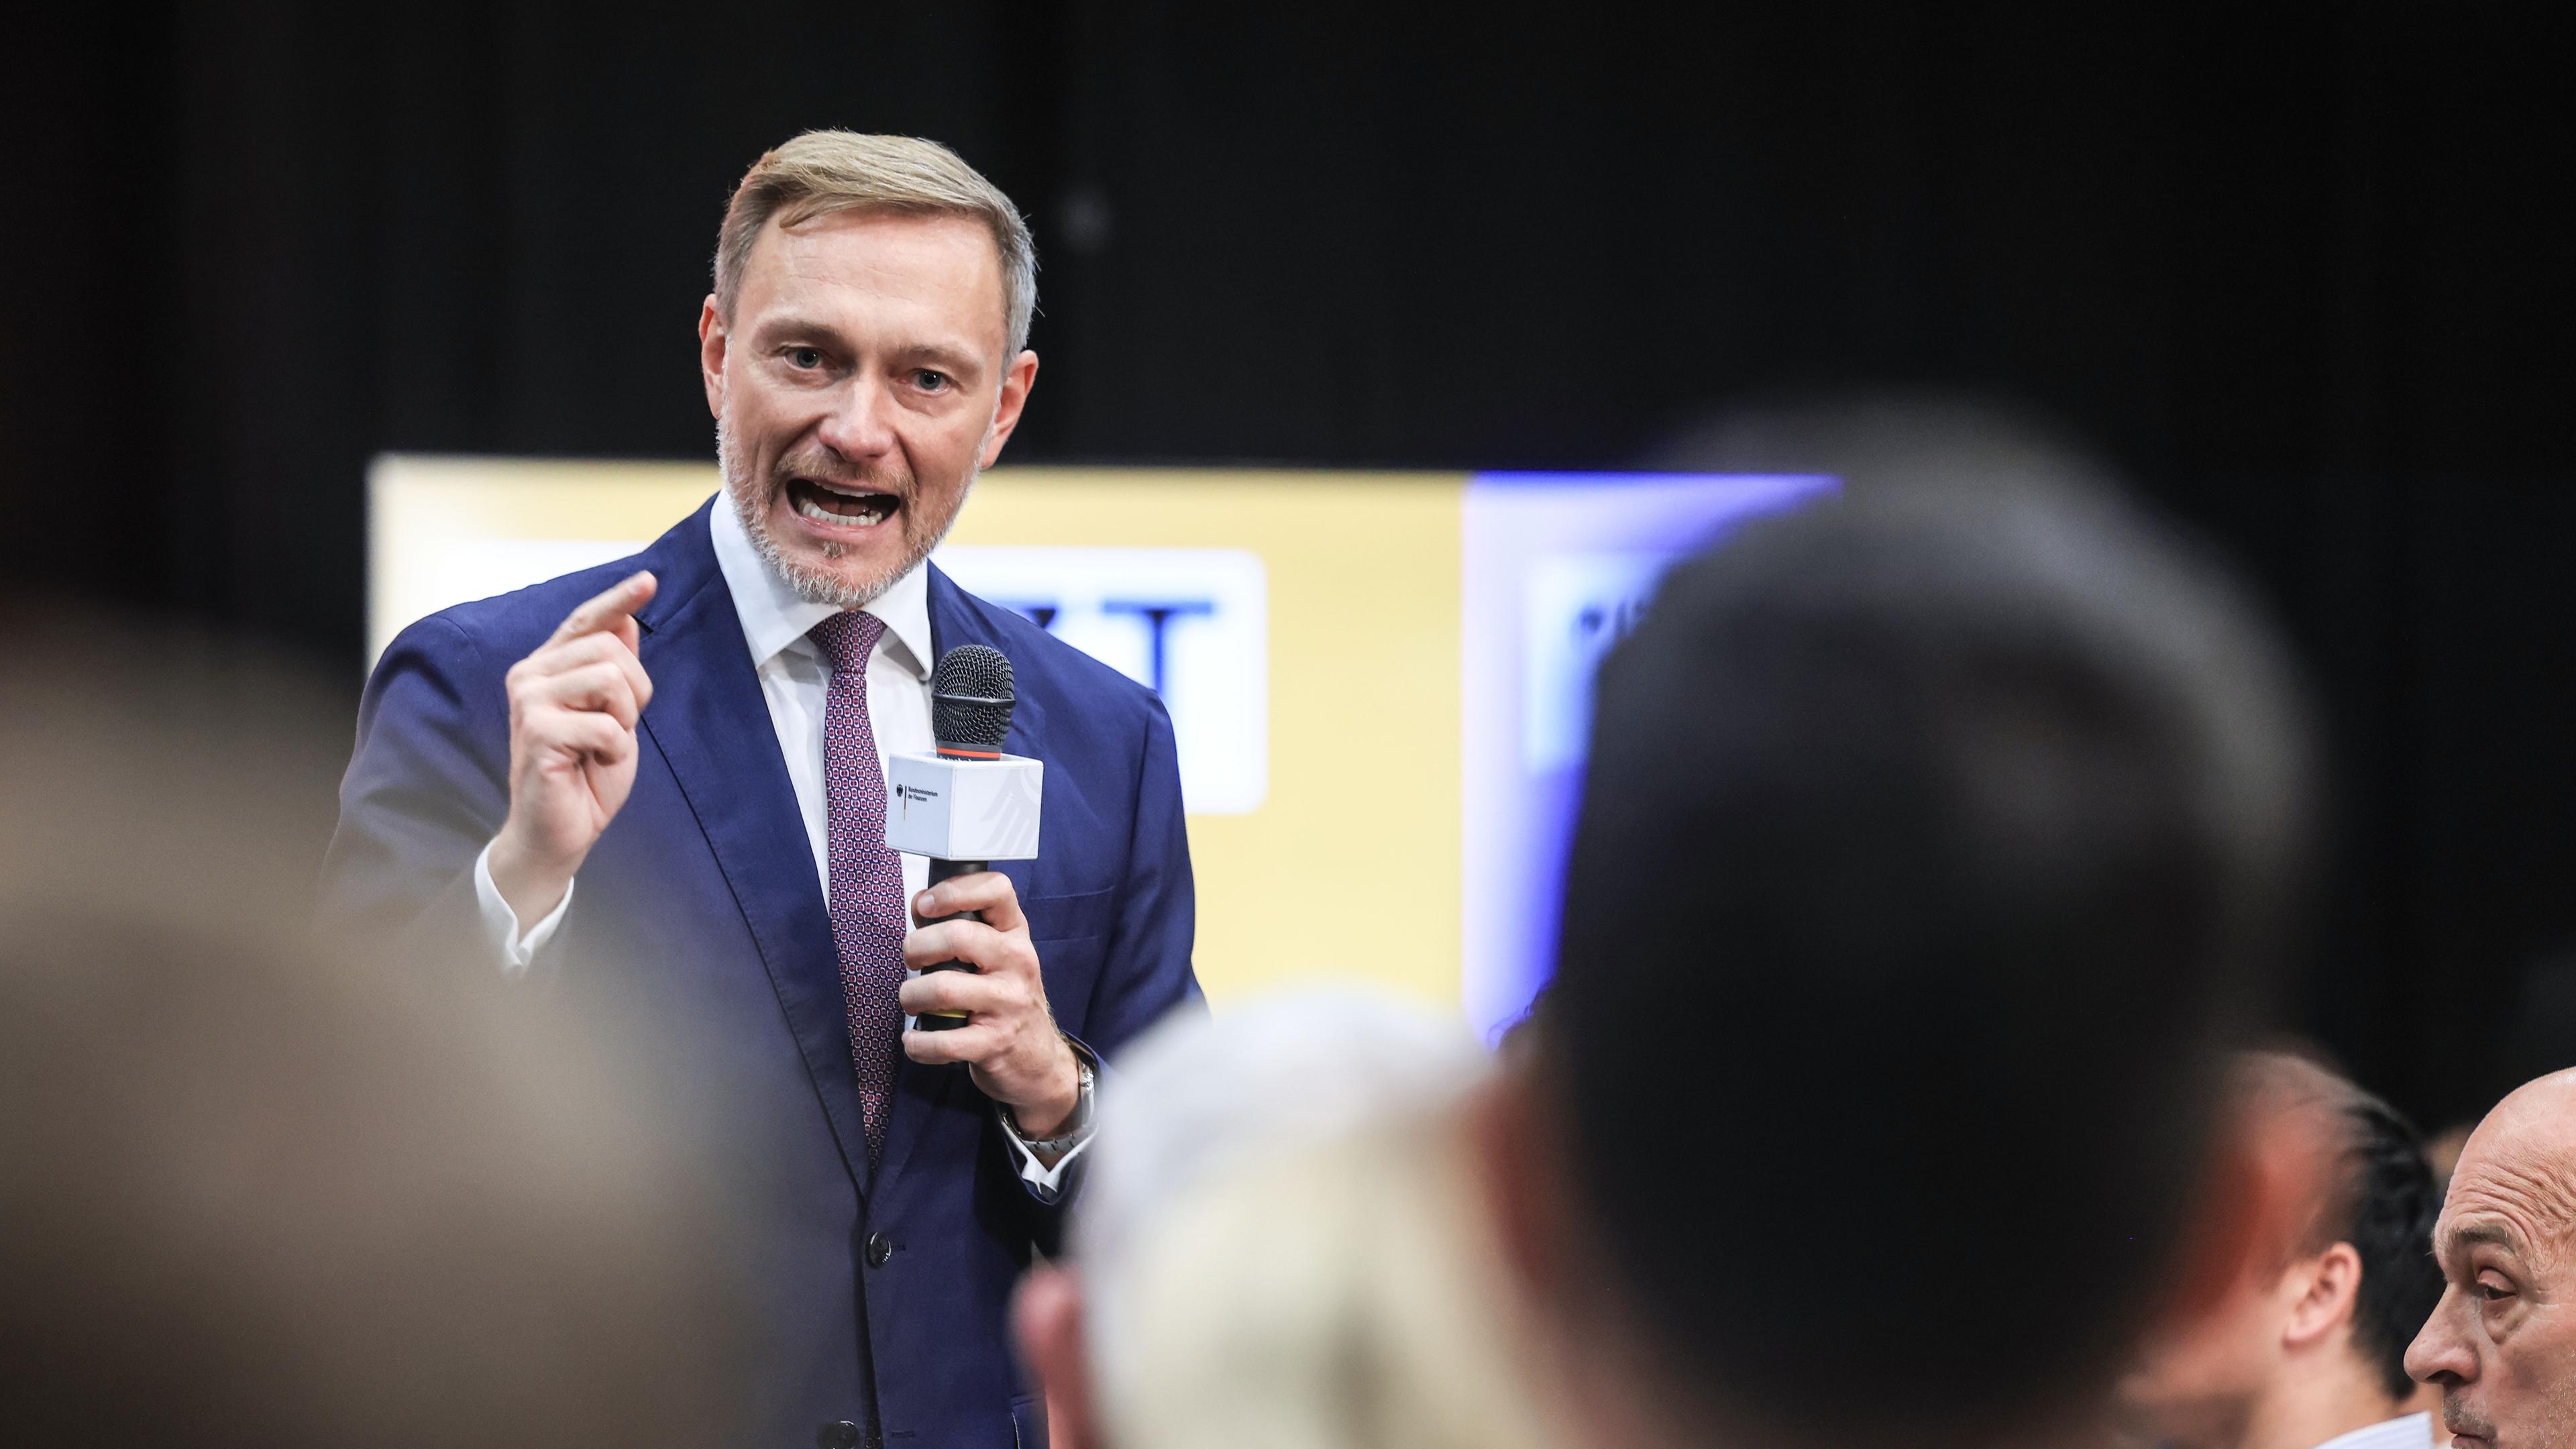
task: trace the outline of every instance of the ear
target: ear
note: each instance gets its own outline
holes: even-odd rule
[[[711,293],[704,300],[698,327],[702,381],[711,415],[721,419],[725,394],[725,371],[730,333],[718,309],[716,297]]]
[[[1569,1309],[1570,1271],[1567,1248],[1570,1207],[1563,1195],[1566,1178],[1551,1130],[1553,1116],[1544,1111],[1532,1077],[1545,1068],[1536,1061],[1494,1072],[1467,1103],[1467,1121],[1477,1176],[1498,1249],[1512,1280],[1543,1318],[1559,1318]]]
[[[1504,1278],[1539,1338],[1530,1367],[1539,1373],[1533,1386],[1555,1423],[1585,1425],[1587,1442],[1624,1445],[1685,1442],[1707,1431],[1705,1408],[1695,1402],[1677,1414],[1667,1400],[1671,1387],[1632,1330],[1587,1236],[1583,1204],[1577,1196],[1552,1056],[1543,1046],[1490,1074],[1463,1106],[1472,1172]]]
[[[1019,1284],[1012,1303],[1013,1329],[1023,1363],[1047,1399],[1048,1442],[1055,1449],[1104,1449],[1105,1441],[1098,1430],[1078,1277],[1072,1269],[1051,1262],[1032,1269]]]
[[[1011,364],[1004,375],[997,399],[996,409],[982,446],[978,467],[984,469],[994,466],[1021,416],[1038,370],[1039,360],[1035,351],[1023,350]]]
[[[2349,1243],[2337,1242],[2315,1259],[2292,1268],[2292,1273],[2305,1279],[2305,1287],[2293,1301],[2283,1331],[2283,1344],[2294,1349],[2308,1348],[2330,1337],[2339,1327],[2349,1323],[2356,1308],[2362,1269],[2357,1250]]]

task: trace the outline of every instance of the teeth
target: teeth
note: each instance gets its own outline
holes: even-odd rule
[[[822,507],[820,503],[806,497],[792,499],[798,512],[804,516],[822,522],[844,526],[872,526],[884,521],[890,511],[883,502],[872,503],[862,512],[855,514],[837,513]]]

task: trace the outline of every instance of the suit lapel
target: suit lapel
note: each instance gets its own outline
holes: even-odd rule
[[[890,1185],[908,1160],[935,1111],[955,1103],[983,1109],[962,1065],[924,1066],[906,1059],[901,1063],[895,1104],[879,1169],[879,1181]],[[982,611],[990,607],[966,594],[935,566],[924,564],[929,571],[929,608],[934,660],[960,644],[980,644],[1003,650],[1003,641]],[[1005,743],[1006,752],[1039,758],[1034,742],[1042,732],[1043,714],[1040,706],[1023,692],[1014,708],[1012,726]]]
[[[743,914],[853,1181],[863,1195],[870,1191],[870,1172],[836,951],[812,851],[733,602],[713,557],[704,508],[657,545],[655,565],[668,568],[662,590],[644,616],[643,661],[657,688],[643,727],[670,767]]]

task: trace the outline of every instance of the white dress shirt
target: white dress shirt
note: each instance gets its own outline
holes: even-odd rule
[[[2339,1436],[2321,1445],[2317,1449],[2431,1449],[2433,1442],[2431,1415],[2427,1411],[2383,1421]]]
[[[709,512],[714,554],[733,599],[807,834],[824,900],[829,898],[828,810],[824,736],[831,667],[808,631],[838,611],[832,604],[805,601],[761,557],[727,499],[719,498]],[[867,664],[867,705],[881,772],[892,755],[935,750],[930,697],[933,657],[925,568],[916,566],[864,608],[886,626]],[[573,897],[571,889],[549,914],[525,931],[489,876],[489,844],[476,861],[476,889],[482,917],[506,975],[523,975],[555,934]],[[1057,1196],[1066,1169],[1089,1145],[1089,1135],[1051,1165],[1039,1162],[1004,1113],[999,1119],[1023,1179],[1042,1200]],[[907,900],[927,886],[927,859],[899,854]]]

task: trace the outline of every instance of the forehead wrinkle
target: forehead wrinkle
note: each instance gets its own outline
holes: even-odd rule
[[[2534,1170],[2536,1163],[2491,1158],[2456,1176],[2442,1216],[2441,1232],[2446,1248],[2499,1234],[2481,1229],[2502,1228],[2509,1249],[2545,1265],[2563,1259],[2576,1232],[2576,1194],[2571,1194],[2563,1174]]]

